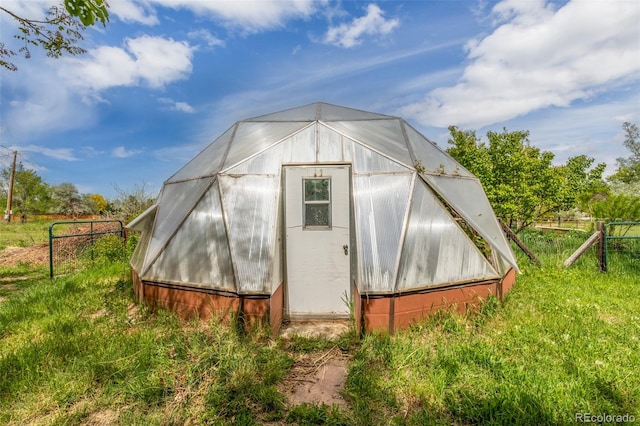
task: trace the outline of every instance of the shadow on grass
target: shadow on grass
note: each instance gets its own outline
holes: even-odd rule
[[[559,424],[558,419],[550,409],[539,401],[537,397],[529,393],[517,391],[501,393],[497,393],[493,395],[480,395],[476,393],[470,393],[461,389],[455,392],[448,393],[445,398],[445,405],[454,423],[470,424],[521,425],[554,425]]]

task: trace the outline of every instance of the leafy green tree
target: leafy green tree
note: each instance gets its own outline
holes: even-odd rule
[[[449,126],[450,138],[448,142],[451,146],[446,151],[466,168],[480,179],[484,184],[491,174],[492,166],[488,148],[476,135],[475,131],[462,130],[454,126]]]
[[[580,208],[584,211],[588,210],[588,204],[595,197],[603,198],[609,192],[609,188],[602,176],[606,167],[606,163],[600,163],[593,167],[594,159],[584,155],[569,158],[566,164],[555,168],[560,184],[555,199],[557,203],[557,209],[560,211],[566,211],[576,207]]]
[[[149,186],[145,181],[141,184],[135,184],[131,189],[123,189],[114,184],[114,188],[119,195],[110,202],[109,209],[110,213],[128,222],[132,220],[151,206],[154,202],[155,198],[150,192]]]
[[[625,122],[622,127],[625,134],[624,145],[631,153],[630,157],[617,159],[617,171],[608,179],[612,184],[613,190],[618,193],[624,193],[636,195],[640,195],[640,130],[637,125],[629,122]]]
[[[43,213],[47,211],[50,202],[49,187],[34,170],[25,169],[24,164],[20,163],[16,166],[14,182],[12,204],[12,209],[14,213],[25,217],[32,214]],[[0,173],[0,186],[2,194],[0,202],[2,206],[6,206],[6,202],[11,172],[10,168],[5,168]]]
[[[452,147],[448,149],[449,153],[480,179],[496,214],[506,222],[510,227],[520,229],[533,221],[541,211],[549,210],[548,199],[544,196],[557,189],[557,179],[554,178],[551,165],[553,154],[549,152],[542,152],[529,143],[527,131],[508,132],[505,128],[501,133],[491,131],[487,133],[488,144],[482,143],[473,131],[462,131],[454,127],[450,127],[451,137],[448,142]]]
[[[25,43],[19,50],[27,58],[31,58],[30,47],[38,47],[44,49],[49,57],[57,58],[64,54],[77,55],[86,52],[76,44],[83,39],[82,33],[85,27],[100,22],[105,26],[108,19],[107,2],[103,0],[64,0],[64,7],[52,6],[43,20],[34,19],[21,16],[1,5],[0,11],[8,15],[18,23],[18,33],[14,37]],[[11,71],[17,70],[17,66],[7,59],[15,56],[16,52],[7,47],[4,42],[0,41],[0,66]]]
[[[88,194],[83,197],[85,199],[85,203],[90,207],[91,213],[98,214],[103,214],[107,209],[109,202],[100,194]]]
[[[76,186],[71,183],[62,183],[52,187],[53,212],[65,215],[75,217],[82,213],[83,213],[82,198],[77,189]]]
[[[564,166],[553,166],[552,161],[555,156],[551,152],[543,151],[531,145],[528,131],[517,131],[487,132],[488,143],[482,142],[473,131],[464,131],[452,125],[448,143],[452,146],[446,151],[455,158],[466,168],[478,177],[482,183],[488,198],[497,215],[518,232],[536,220],[550,214],[571,208],[590,199],[595,193],[606,190],[606,185],[602,179],[605,165],[599,164],[590,170],[594,159],[584,156],[572,157]]]
[[[594,200],[589,205],[591,214],[593,218],[608,222],[619,221],[640,221],[640,197],[623,194],[617,194]]]

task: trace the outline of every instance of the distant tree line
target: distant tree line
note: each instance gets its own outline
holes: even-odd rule
[[[121,218],[129,221],[154,203],[154,199],[150,193],[146,184],[136,185],[130,190],[125,190],[119,187],[115,187],[118,195],[110,201],[100,194],[81,194],[75,185],[71,183],[63,183],[56,185],[51,185],[47,183],[33,170],[25,168],[21,162],[16,168],[13,191],[12,204],[13,214],[24,218],[38,214],[58,214],[72,218],[76,218],[83,215],[96,215]],[[6,208],[11,171],[8,167],[0,170],[0,205],[3,212]]]
[[[474,131],[463,130],[454,126],[449,127],[448,153],[479,178],[497,215],[514,230],[519,231],[536,221],[585,214],[592,218],[608,221],[640,221],[640,132],[635,124],[626,122],[622,125],[625,135],[624,145],[631,153],[630,157],[617,159],[617,171],[606,179],[602,176],[606,167],[604,163],[594,164],[594,159],[584,155],[569,158],[565,164],[553,165],[554,154],[531,145],[528,131],[517,131],[487,132],[487,142],[481,141]]]

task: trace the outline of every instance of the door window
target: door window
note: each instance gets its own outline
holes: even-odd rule
[[[303,220],[305,229],[331,229],[331,182],[330,178],[304,178],[303,181]]]

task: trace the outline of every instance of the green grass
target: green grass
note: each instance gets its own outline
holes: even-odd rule
[[[14,219],[12,222],[0,221],[0,251],[9,246],[22,247],[27,247],[35,244],[48,242],[48,231],[49,221],[29,220],[24,224],[19,221]]]
[[[355,354],[347,390],[356,411],[355,418],[364,419],[360,424],[381,422],[385,418],[401,424],[461,423],[466,424],[573,424],[575,413],[633,414],[640,419],[640,316],[637,278],[613,278],[609,275],[581,270],[542,269],[529,267],[502,307],[486,309],[477,316],[461,317],[447,312],[394,337],[369,335]]]
[[[245,336],[232,327],[217,323],[181,322],[174,315],[162,311],[154,313],[132,304],[131,284],[123,275],[122,265],[114,264],[51,281],[40,279],[0,304],[0,423],[35,423],[72,424],[85,422],[94,416],[104,416],[113,411],[119,424],[142,424],[183,423],[189,420],[225,421],[283,416],[284,397],[277,392],[276,385],[293,362],[282,348],[269,345],[269,339],[264,331]]]
[[[128,272],[121,262],[100,262],[92,269],[51,280],[26,265],[0,269],[0,350],[0,424],[212,424],[322,424],[345,425],[396,424],[573,424],[575,413],[608,414],[631,414],[640,420],[640,296],[638,275],[618,273],[601,274],[586,261],[569,269],[558,268],[554,260],[541,269],[520,258],[523,273],[504,303],[491,298],[475,313],[462,316],[443,311],[408,330],[394,334],[368,334],[359,340],[347,335],[336,343],[298,337],[287,342],[270,336],[263,328],[246,335],[214,319],[208,323],[182,321],[166,311],[151,312],[134,303]],[[348,409],[318,405],[288,406],[278,387],[298,354],[324,350],[336,344],[352,356],[344,394]],[[111,252],[107,245],[104,257],[108,259]]]

